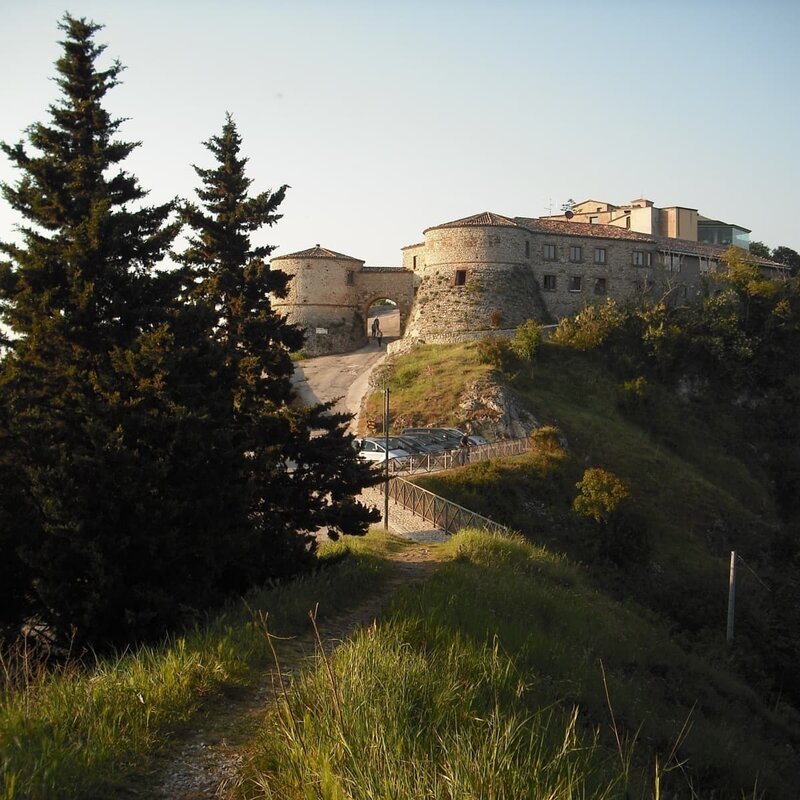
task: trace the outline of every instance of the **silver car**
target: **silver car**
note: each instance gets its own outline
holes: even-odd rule
[[[376,462],[382,462],[386,460],[386,451],[387,440],[383,437],[370,437],[366,438],[353,440],[353,445],[360,457],[366,460]],[[403,443],[394,437],[389,436],[388,439],[388,459],[406,458],[410,455],[409,451],[403,448]]]

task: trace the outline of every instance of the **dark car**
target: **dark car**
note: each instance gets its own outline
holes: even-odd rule
[[[411,433],[424,433],[434,436],[437,440],[449,443],[455,442],[457,447],[466,434],[462,431],[456,428],[408,428],[403,431],[404,436]],[[487,440],[483,437],[479,435],[468,434],[468,438],[471,445],[486,444]]]
[[[458,440],[452,440],[438,437],[427,431],[418,430],[411,432],[404,431],[402,435],[404,439],[419,443],[425,447],[429,453],[433,454],[447,451],[458,448],[459,444]]]

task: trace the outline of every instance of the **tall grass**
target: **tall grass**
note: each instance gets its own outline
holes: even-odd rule
[[[526,707],[527,684],[498,645],[476,646],[463,637],[445,637],[420,644],[420,629],[412,622],[395,621],[362,632],[334,653],[329,664],[305,675],[286,695],[281,710],[261,737],[257,770],[245,784],[244,796],[273,798],[304,797],[326,800],[395,798],[399,800],[440,800],[460,798],[524,800],[528,798],[624,798],[626,771],[598,742],[596,734],[583,728],[577,711],[552,707],[530,712]]]
[[[148,753],[164,746],[173,733],[188,722],[205,700],[224,691],[250,684],[268,659],[267,645],[252,612],[268,613],[272,632],[288,635],[307,628],[307,612],[317,604],[326,615],[346,607],[378,587],[386,575],[386,563],[380,556],[382,536],[372,535],[365,541],[332,544],[322,555],[322,562],[338,562],[312,575],[253,593],[242,603],[235,604],[181,636],[116,657],[99,659],[89,667],[74,662],[57,670],[42,670],[22,653],[4,658],[4,680],[0,690],[0,799],[5,800],[112,796],[115,787],[124,782],[130,768]]]
[[[258,754],[244,787],[245,797],[307,797],[322,800],[388,798],[395,800],[476,798],[671,797],[794,797],[798,758],[784,743],[798,741],[798,723],[767,710],[749,688],[728,673],[685,652],[670,639],[667,629],[631,604],[620,604],[588,586],[581,572],[564,559],[519,539],[462,531],[442,548],[452,559],[421,585],[396,595],[387,621],[363,632],[287,690],[280,715],[269,721],[260,740]]]

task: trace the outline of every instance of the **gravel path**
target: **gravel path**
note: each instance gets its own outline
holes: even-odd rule
[[[145,779],[118,796],[149,798],[156,800],[205,800],[209,798],[233,798],[238,773],[247,756],[248,747],[270,707],[276,692],[277,673],[274,668],[265,673],[261,686],[227,695],[212,702],[192,721],[192,729],[176,746],[157,758]],[[369,625],[378,618],[392,596],[399,588],[429,575],[435,566],[433,552],[423,544],[410,542],[408,546],[388,557],[394,562],[391,576],[381,592],[369,598],[354,609],[320,624],[320,632],[326,649],[331,649],[343,641],[360,626]],[[310,630],[307,635],[288,641],[279,641],[276,646],[284,679],[296,673],[308,657],[315,652],[315,641]]]

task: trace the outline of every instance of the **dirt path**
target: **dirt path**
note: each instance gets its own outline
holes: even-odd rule
[[[167,752],[157,758],[145,779],[140,785],[125,792],[124,796],[170,800],[199,800],[234,797],[232,787],[252,741],[275,694],[276,673],[273,669],[266,672],[260,687],[228,694],[212,702],[193,720],[191,732]],[[369,625],[378,618],[395,592],[409,583],[427,577],[435,567],[435,557],[429,545],[411,542],[399,551],[386,555],[394,563],[391,575],[380,591],[356,607],[321,624],[321,635],[326,647],[332,648],[346,639],[359,626]],[[307,635],[279,643],[278,652],[284,677],[293,675],[316,649],[311,631]]]

